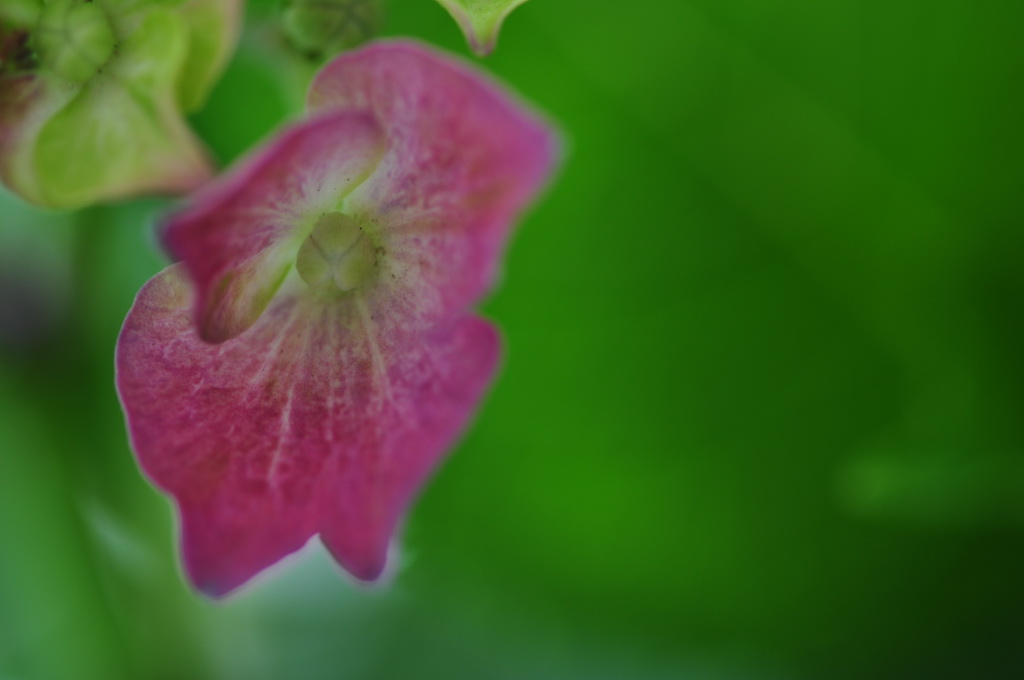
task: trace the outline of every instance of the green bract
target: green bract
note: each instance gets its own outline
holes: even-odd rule
[[[441,5],[445,7],[458,23],[474,51],[481,56],[488,54],[494,49],[502,23],[508,14],[527,0],[437,0]]]
[[[141,193],[177,193],[189,190],[210,176],[208,160],[183,119],[183,113],[199,108],[229,55],[237,32],[238,0],[6,0],[0,6],[0,177],[7,186],[27,200],[45,206],[67,209]]]

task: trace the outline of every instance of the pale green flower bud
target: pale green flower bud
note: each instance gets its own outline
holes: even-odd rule
[[[303,55],[313,58],[327,57],[357,45],[374,36],[378,32],[384,16],[379,0],[286,0],[282,18],[282,30],[288,42]]]
[[[97,74],[110,59],[114,51],[116,39],[108,18],[98,4],[92,2],[76,3],[69,0],[56,0],[45,5],[33,34],[34,45],[38,53],[42,67],[74,83],[82,83]]]

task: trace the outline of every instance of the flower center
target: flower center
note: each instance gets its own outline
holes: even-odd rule
[[[42,64],[51,71],[75,83],[83,83],[97,73],[109,60],[113,54],[116,42],[113,30],[106,16],[96,2],[73,2],[69,0],[56,0],[45,5],[34,33],[34,41]]]
[[[299,275],[311,289],[323,292],[347,292],[362,286],[376,269],[376,249],[372,240],[365,232],[358,221],[342,213],[327,213],[319,218],[311,233],[299,248],[295,264]]]

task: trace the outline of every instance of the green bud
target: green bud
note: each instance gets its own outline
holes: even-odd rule
[[[301,53],[312,58],[326,57],[354,46],[374,36],[378,31],[382,22],[382,12],[379,0],[286,0],[282,18],[282,30],[288,42]]]
[[[108,62],[114,51],[116,40],[111,25],[100,6],[93,2],[74,2],[70,0],[57,0],[47,4],[43,9],[37,28],[33,31],[35,47],[44,68],[74,83],[83,83],[91,78]]]

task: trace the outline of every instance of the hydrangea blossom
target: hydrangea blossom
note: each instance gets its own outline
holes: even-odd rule
[[[481,56],[489,54],[494,48],[503,22],[512,10],[523,4],[527,0],[437,0],[449,12],[459,25],[474,52]]]
[[[183,120],[182,112],[198,108],[230,55],[238,31],[240,0],[4,0],[0,5],[0,178],[9,188],[34,204],[68,209],[145,192],[178,193],[193,189],[211,176],[207,157]]]
[[[554,163],[555,139],[549,127],[484,76],[414,43],[385,41],[334,59],[316,78],[307,97],[310,115],[203,190],[165,223],[164,243],[179,260],[144,286],[127,318],[117,347],[117,382],[135,452],[146,475],[178,502],[186,574],[200,590],[222,596],[318,535],[340,564],[358,579],[373,580],[383,571],[389,542],[411,499],[465,426],[495,373],[501,344],[493,326],[468,310],[492,285],[511,225],[546,181]]]

